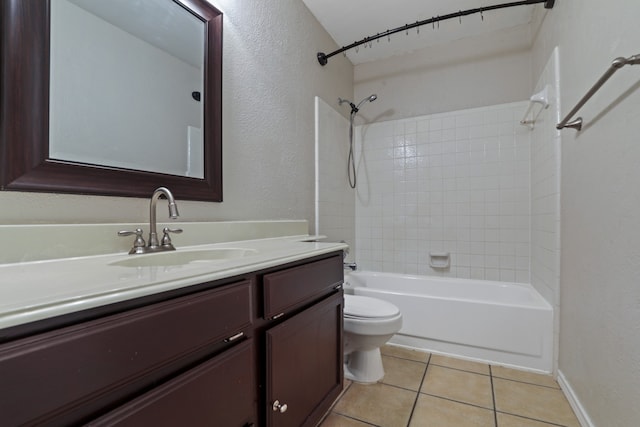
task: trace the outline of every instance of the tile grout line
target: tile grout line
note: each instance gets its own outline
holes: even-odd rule
[[[494,378],[502,380],[509,381],[530,385],[542,387],[555,390],[561,390],[560,387],[546,385],[538,383],[517,379],[509,378],[493,374],[492,369],[492,365],[487,364],[491,373],[487,374],[480,372],[448,366],[435,363],[431,363],[431,365],[436,366],[442,368],[450,369],[462,372],[470,373],[480,375],[486,376],[490,376]],[[412,360],[410,359],[399,358],[405,360]]]
[[[488,364],[485,365],[489,368],[489,374],[472,370],[449,366],[430,361],[432,354],[428,353],[429,355],[428,362],[421,362],[423,361],[408,358],[390,354],[381,354],[385,357],[389,357],[401,360],[424,364],[429,363],[427,364],[442,368],[480,375],[487,376],[501,380],[508,381],[551,389],[556,390],[561,390],[561,386],[552,386],[526,380],[510,378],[493,373],[492,366],[494,365]],[[462,360],[461,358],[456,360]]]
[[[450,398],[435,394],[429,393],[419,392],[419,394],[421,394],[443,400],[460,404],[490,411],[492,410],[491,408],[472,403],[467,402]]]
[[[410,388],[404,387],[397,385],[386,383],[382,381],[377,383],[392,388],[400,390],[402,390],[410,392],[419,392],[419,389],[418,391]]]
[[[495,396],[494,381],[493,383],[494,376],[491,364],[489,366],[491,383],[493,402],[495,423],[496,427],[498,427],[497,413],[500,413],[534,421],[544,423],[555,426],[562,427],[567,427],[563,425],[524,416],[503,411],[497,411]],[[521,381],[508,379],[509,378],[495,377],[498,379],[505,381],[511,381],[529,385],[544,387],[551,389],[555,389],[552,387]]]
[[[561,388],[559,387],[550,386],[536,383],[508,378],[497,376],[494,377],[499,380],[515,382],[517,383],[529,385],[541,387],[553,390],[561,390]]]
[[[494,423],[496,427],[498,427],[497,413],[496,406],[495,390],[494,388],[493,375],[492,366],[488,364],[489,368],[489,374],[491,386],[492,395],[493,405]]]
[[[462,372],[470,373],[480,375],[486,376],[490,376],[490,374],[482,373],[480,372],[463,369],[448,366],[442,365],[438,365],[440,364],[433,363],[433,366],[436,366],[442,368],[450,369]],[[489,366],[491,365],[486,365]]]
[[[343,388],[343,389],[330,407],[322,418],[320,422],[317,427],[320,427],[332,413],[334,413],[342,415],[344,415],[334,411],[336,406],[353,384],[353,382],[350,382],[347,386]]]
[[[513,413],[502,411],[495,411],[498,413],[509,415],[515,417],[524,419],[537,422],[538,423],[549,424],[547,425],[558,427],[569,427],[563,424],[559,424],[549,421],[533,418]]]
[[[425,370],[422,377],[420,384],[418,388],[410,414],[409,418],[407,422],[407,427],[410,425],[412,420],[417,403],[418,400],[420,395],[420,391],[426,378],[427,371],[431,360],[431,355],[430,353],[425,366]]]
[[[337,412],[334,413],[338,415],[348,419],[356,421],[360,423],[366,424],[373,427],[379,427],[378,424],[371,423],[367,421],[348,415]]]
[[[419,363],[426,364],[431,357],[431,353],[427,352],[423,354],[427,354],[429,356],[426,363],[420,360],[417,360],[405,357],[397,356],[397,355],[381,353],[381,356],[396,358],[397,359],[409,361]]]

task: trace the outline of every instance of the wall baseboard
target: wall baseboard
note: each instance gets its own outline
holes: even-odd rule
[[[582,427],[596,427],[588,415],[571,386],[562,372],[558,369],[557,381],[561,388],[580,423]]]

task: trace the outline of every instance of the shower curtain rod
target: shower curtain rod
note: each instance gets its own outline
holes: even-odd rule
[[[521,1],[501,4],[455,12],[445,15],[439,16],[409,24],[377,34],[373,36],[366,37],[347,46],[345,46],[328,54],[321,52],[317,52],[317,59],[322,66],[326,65],[330,57],[375,40],[403,31],[407,31],[414,28],[429,24],[432,24],[441,21],[466,16],[477,13],[481,13],[488,11],[518,6],[529,5],[543,3],[546,9],[552,9],[556,0],[525,0]]]

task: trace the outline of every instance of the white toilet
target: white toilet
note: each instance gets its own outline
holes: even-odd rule
[[[344,356],[345,364],[344,368],[345,378],[362,383],[375,383],[385,375],[379,348],[386,343],[393,335],[399,331],[402,325],[402,315],[397,307],[389,302],[374,298],[364,296],[345,294],[344,315]]]

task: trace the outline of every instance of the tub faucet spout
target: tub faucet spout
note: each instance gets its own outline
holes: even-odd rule
[[[343,263],[343,268],[345,269],[349,269],[352,271],[356,271],[357,269],[357,265],[354,261],[354,263],[345,263],[347,262]]]

